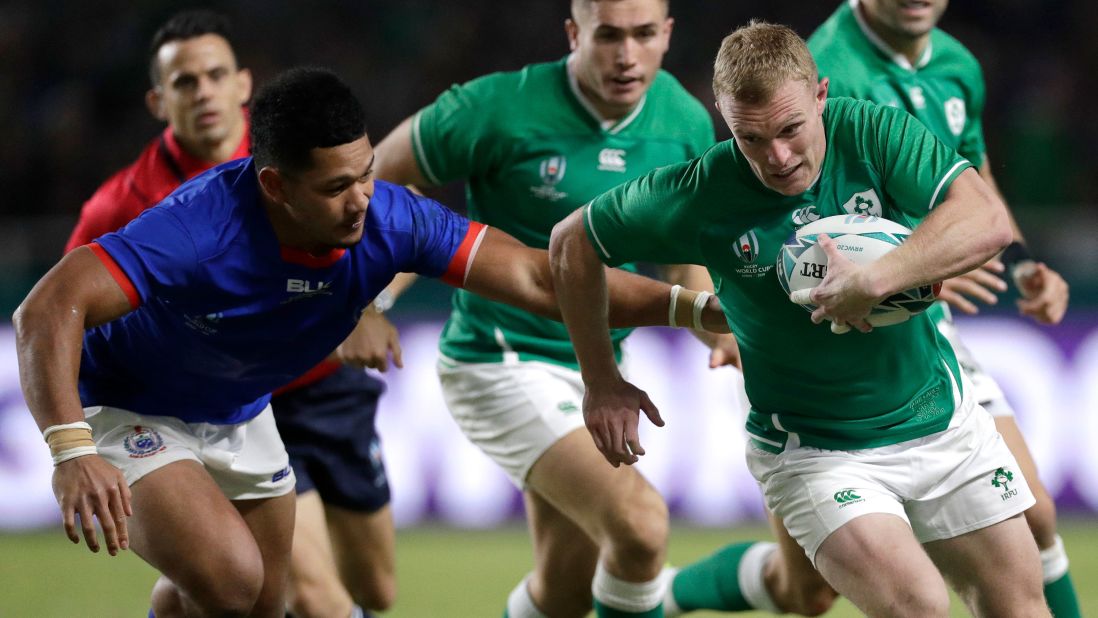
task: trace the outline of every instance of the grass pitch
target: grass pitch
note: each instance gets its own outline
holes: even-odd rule
[[[83,617],[102,618],[145,617],[148,607],[148,594],[157,574],[131,552],[111,559],[105,552],[93,556],[84,546],[72,546],[59,530],[29,534],[0,536],[0,616],[16,618]],[[413,618],[455,617],[460,618],[499,617],[502,613],[506,597],[516,582],[531,567],[530,549],[525,529],[519,526],[489,531],[471,531],[442,528],[416,528],[398,531],[398,568],[400,591],[397,604],[389,616]],[[1085,615],[1098,615],[1098,521],[1068,521],[1060,524]],[[669,556],[673,564],[683,564],[697,559],[728,542],[770,537],[762,527],[742,527],[729,530],[678,528],[674,529]],[[861,615],[845,600],[827,615],[844,618]],[[953,616],[966,616],[964,608],[954,599]],[[692,616],[713,617],[721,614],[698,612]],[[736,615],[762,617],[761,613]]]

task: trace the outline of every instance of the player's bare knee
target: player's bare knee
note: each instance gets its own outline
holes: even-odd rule
[[[223,616],[245,616],[251,614],[263,590],[264,578],[264,566],[256,551],[255,559],[240,557],[235,560],[230,560],[204,577],[204,581],[192,590],[188,590],[188,595],[210,615]]]
[[[655,499],[647,498],[643,499],[640,504],[625,505],[615,510],[614,521],[609,524],[609,531],[612,545],[611,550],[619,561],[628,561],[635,564],[662,563],[669,533],[669,517],[666,505],[656,493]]]

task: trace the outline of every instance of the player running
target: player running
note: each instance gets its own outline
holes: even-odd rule
[[[1005,208],[967,162],[905,112],[850,99],[828,99],[828,80],[820,80],[805,43],[788,28],[755,22],[725,38],[715,63],[714,88],[719,108],[734,137],[687,163],[669,166],[614,189],[568,217],[555,229],[549,250],[562,313],[573,339],[587,389],[583,415],[596,443],[609,462],[631,464],[644,452],[637,438],[638,409],[659,425],[659,413],[644,394],[621,377],[614,362],[606,325],[602,265],[631,260],[707,265],[742,353],[747,392],[750,399],[748,463],[771,507],[830,585],[870,616],[948,616],[947,578],[978,616],[1049,616],[1041,592],[1039,555],[1020,514],[1035,502],[1009,451],[977,403],[952,351],[925,315],[888,328],[871,329],[865,321],[871,307],[889,294],[956,275],[980,265],[1011,241]],[[828,276],[809,295],[817,308],[810,318],[783,293],[771,266],[761,272],[734,250],[733,241],[747,234],[758,245],[754,263],[768,265],[811,206],[821,217],[854,212],[860,198],[873,198],[887,218],[918,228],[906,243],[870,266],[858,267],[842,257],[827,238],[820,241],[829,258]],[[857,327],[862,334],[833,335],[824,320]]]

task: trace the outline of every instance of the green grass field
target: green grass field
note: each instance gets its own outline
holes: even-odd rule
[[[106,554],[93,555],[82,546],[71,546],[60,531],[0,536],[0,616],[7,618],[87,617],[91,618],[142,617],[146,616],[148,592],[157,574],[131,553],[110,559]],[[504,600],[518,578],[530,568],[529,544],[523,527],[489,531],[465,531],[437,528],[419,528],[400,531],[398,539],[399,600],[390,616],[415,618],[454,617],[498,617],[502,612]],[[1068,522],[1060,527],[1072,561],[1072,572],[1080,593],[1084,614],[1098,615],[1098,522]],[[681,564],[697,559],[724,543],[767,536],[763,528],[739,528],[728,530],[677,528],[672,535],[671,562]],[[844,601],[828,616],[851,617],[860,614]],[[968,615],[955,599],[953,616]],[[700,617],[719,614],[696,613]]]

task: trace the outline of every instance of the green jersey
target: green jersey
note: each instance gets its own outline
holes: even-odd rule
[[[940,29],[932,29],[927,47],[914,67],[903,55],[894,51],[869,28],[857,5],[857,0],[851,0],[843,5],[808,39],[808,45],[818,65],[820,76],[830,78],[829,95],[834,96],[849,96],[903,109],[917,118],[938,137],[977,167],[982,165],[986,157],[982,120],[985,98],[985,85],[979,62],[960,42]],[[938,302],[928,312],[934,320],[948,319],[946,303]]]
[[[530,65],[519,71],[492,74],[450,89],[414,117],[412,136],[416,160],[427,179],[436,184],[466,178],[469,218],[503,230],[531,247],[547,248],[552,227],[575,209],[614,186],[661,166],[693,159],[714,143],[712,122],[705,108],[667,72],[660,71],[647,93],[630,114],[615,123],[603,123],[581,93],[564,60]],[[499,362],[507,358],[542,361],[579,368],[566,328],[561,324],[459,289],[453,296],[453,309],[439,343],[443,357],[465,362]],[[617,330],[614,335],[616,353],[620,354],[620,341],[629,331]]]
[[[960,380],[954,352],[925,315],[866,334],[832,335],[828,324],[814,325],[803,308],[790,302],[778,281],[774,266],[781,247],[799,227],[817,219],[838,214],[870,213],[913,227],[944,198],[952,181],[970,164],[903,111],[847,98],[828,99],[823,117],[827,146],[819,178],[804,194],[786,197],[762,185],[733,140],[719,143],[694,161],[663,168],[615,189],[593,201],[584,214],[588,237],[608,265],[630,260],[704,265],[708,268],[742,354],[747,392],[752,405],[746,428],[755,446],[777,453],[784,447],[790,433],[798,433],[801,444],[822,448],[850,450],[891,444],[945,430],[951,417]]]

